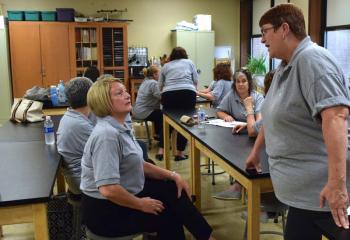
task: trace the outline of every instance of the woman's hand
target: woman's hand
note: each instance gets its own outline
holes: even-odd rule
[[[153,199],[149,197],[143,197],[145,198],[140,198],[140,203],[141,209],[139,209],[143,212],[152,214],[157,215],[163,211],[164,209],[163,203],[161,201],[154,199]]]
[[[234,127],[233,126],[232,132],[233,134],[237,134],[241,131],[247,127],[247,123],[241,123],[243,124],[239,124]]]
[[[226,122],[230,122],[234,121],[233,117],[229,115],[226,115],[223,120]]]
[[[323,189],[320,194],[320,207],[323,208],[326,200],[327,202],[332,214],[334,220],[337,226],[340,227],[347,229],[349,228],[349,224],[347,212],[348,205],[349,199],[345,182],[344,183],[340,183],[337,181],[328,181],[326,185]]]
[[[245,98],[243,101],[246,111],[247,112],[252,112],[253,110],[253,99],[250,95],[249,97]]]
[[[176,183],[178,192],[177,197],[180,198],[181,196],[182,190],[184,190],[189,198],[191,199],[191,191],[187,182],[184,180],[182,178],[179,174],[175,173],[174,174],[173,181]]]
[[[262,172],[262,168],[260,163],[260,159],[258,155],[257,155],[252,151],[251,151],[247,158],[245,162],[246,164],[246,168],[249,169],[257,169],[255,170],[259,173]]]

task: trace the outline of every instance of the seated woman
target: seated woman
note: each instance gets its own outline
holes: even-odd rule
[[[215,198],[228,200],[240,198],[241,187],[239,183],[236,182],[236,183],[231,186],[227,189],[212,196]],[[238,125],[234,128],[232,130],[233,133],[238,133],[242,131],[242,130],[246,128],[255,135],[257,135],[263,123],[262,119],[259,120],[254,122],[253,121]],[[268,91],[272,81],[274,74],[274,70],[271,71],[265,75],[264,82],[264,87],[265,95],[266,95]],[[249,112],[251,108],[251,104],[245,104],[246,110],[246,112]]]
[[[188,185],[178,174],[161,168],[143,161],[141,151],[130,128],[125,123],[125,119],[132,110],[130,96],[127,92],[124,85],[117,79],[108,78],[99,80],[93,84],[88,93],[88,107],[99,117],[96,125],[86,144],[82,161],[82,173],[81,188],[83,193],[82,208],[84,221],[88,229],[95,234],[106,237],[114,237],[143,232],[157,232],[159,239],[178,240],[185,239],[183,225],[193,234],[196,239],[212,239],[211,234],[212,230],[206,221],[193,205],[189,197],[190,193]]]
[[[222,119],[226,121],[238,121],[247,122],[247,126],[248,136],[252,137],[257,135],[257,132],[255,128],[256,123],[260,122],[262,118],[260,112],[261,107],[264,99],[262,95],[253,90],[253,84],[251,75],[249,71],[244,69],[239,69],[235,74],[231,92],[225,96],[218,108],[217,116]],[[213,195],[214,198],[223,199],[241,199],[241,187],[239,183],[235,182],[233,186],[230,189]]]
[[[218,63],[213,70],[215,84],[213,84],[212,89],[208,91],[204,90],[205,91],[197,91],[197,95],[212,101],[212,106],[215,108],[219,105],[221,101],[230,90],[232,85],[232,74],[231,65],[227,63]]]
[[[151,121],[154,123],[156,134],[159,135],[159,147],[157,155],[156,153],[156,158],[161,161],[163,158],[163,114],[160,108],[160,102],[161,94],[159,90],[157,80],[158,82],[160,70],[158,66],[153,65],[144,69],[143,72],[145,78],[139,88],[137,95],[136,101],[132,111],[132,115],[136,118]]]
[[[79,187],[80,185],[81,171],[81,159],[83,154],[83,150],[86,142],[89,137],[96,122],[95,115],[91,114],[87,104],[87,92],[93,83],[90,79],[83,77],[77,77],[70,80],[65,87],[65,93],[70,106],[61,119],[59,125],[57,133],[57,148],[63,159],[63,166],[65,179],[68,185],[69,191],[75,194],[81,194]]]

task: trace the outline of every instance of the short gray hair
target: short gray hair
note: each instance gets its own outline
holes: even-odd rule
[[[71,107],[74,109],[87,106],[87,95],[88,91],[92,85],[93,83],[91,80],[85,77],[75,77],[68,82],[65,88],[65,93],[68,101]]]

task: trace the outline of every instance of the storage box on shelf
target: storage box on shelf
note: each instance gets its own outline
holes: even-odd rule
[[[56,12],[54,11],[42,11],[41,13],[41,17],[42,21],[56,21]]]
[[[22,11],[7,11],[8,15],[8,20],[11,21],[23,21],[24,19],[24,12]]]
[[[72,8],[56,8],[57,14],[57,21],[70,22],[74,22],[75,10]]]
[[[40,12],[38,11],[25,11],[24,14],[25,21],[40,21]]]

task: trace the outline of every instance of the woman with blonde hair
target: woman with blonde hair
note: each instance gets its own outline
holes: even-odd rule
[[[185,239],[183,225],[193,234],[196,239],[212,239],[211,234],[212,230],[206,221],[193,205],[189,198],[191,194],[188,185],[179,174],[161,168],[143,161],[142,152],[134,137],[129,125],[124,122],[132,108],[129,95],[124,86],[117,78],[104,78],[95,82],[89,90],[87,99],[88,105],[99,119],[85,146],[82,162],[82,170],[81,189],[83,193],[82,204],[83,218],[88,229],[94,234],[105,237],[115,237],[129,235],[142,232],[157,232],[159,239],[179,240]]]
[[[163,152],[164,154],[163,145],[163,114],[160,108],[160,102],[161,94],[159,90],[158,83],[160,68],[155,65],[143,69],[143,73],[145,78],[139,88],[137,95],[136,101],[132,111],[132,116],[138,119],[143,119],[148,121],[152,121],[154,124],[156,134],[159,136],[159,147],[158,152],[156,155],[156,159],[163,160]]]

